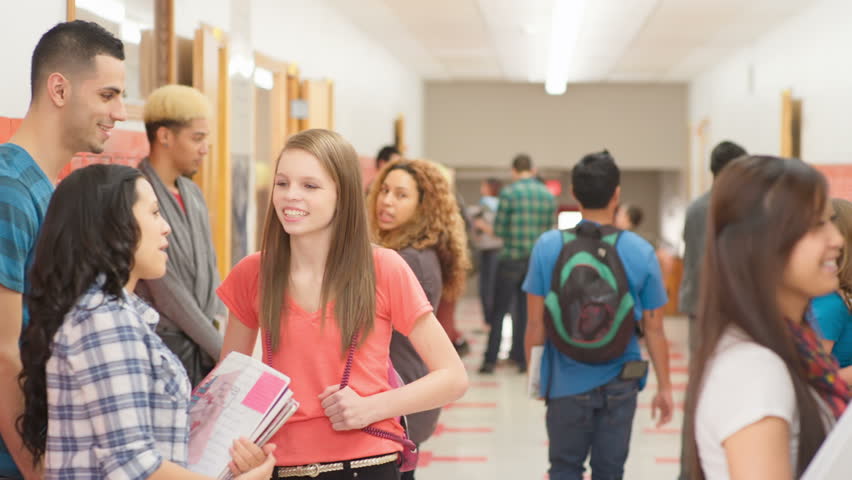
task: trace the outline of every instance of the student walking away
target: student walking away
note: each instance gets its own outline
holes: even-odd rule
[[[549,477],[554,480],[581,480],[588,457],[593,479],[622,479],[628,454],[638,392],[645,386],[648,362],[643,360],[639,345],[639,331],[643,332],[645,341],[657,377],[657,391],[652,400],[652,418],[656,417],[658,427],[671,421],[673,409],[667,342],[661,309],[668,301],[654,247],[635,233],[610,226],[620,195],[620,171],[611,155],[604,151],[586,155],[572,169],[572,193],[579,204],[582,220],[575,229],[552,230],[542,235],[534,247],[523,289],[528,293],[529,323],[525,342],[528,357],[534,346],[543,345],[540,374],[541,396],[547,403],[546,422],[549,440]]]
[[[503,246],[503,240],[493,234],[493,227],[499,205],[499,195],[503,185],[497,178],[488,178],[481,183],[480,190],[481,195],[479,204],[471,209],[473,213],[471,239],[479,259],[478,263],[479,269],[478,287],[484,321],[490,321],[496,288],[496,274],[500,251]]]
[[[164,342],[181,360],[193,386],[201,382],[215,365],[221,351],[222,336],[218,329],[219,319],[225,319],[226,309],[215,293],[220,282],[209,221],[209,214],[201,189],[189,178],[196,173],[208,152],[210,110],[205,96],[197,89],[180,85],[167,85],[152,92],[144,106],[144,120],[150,148],[150,155],[138,166],[154,188],[163,216],[172,227],[167,273],[161,278],[139,281],[135,292],[150,304],[160,315],[157,332]]]
[[[222,355],[235,351],[251,355],[258,333],[262,336],[265,362],[290,376],[300,408],[272,440],[279,446],[275,478],[310,476],[323,479],[398,479],[402,452],[403,466],[409,467],[411,442],[401,437],[405,433],[397,417],[439,407],[460,397],[468,387],[465,369],[444,331],[432,313],[432,307],[415,275],[396,251],[371,245],[359,163],[354,148],[340,134],[316,128],[291,136],[277,160],[271,204],[266,218],[261,252],[246,257],[237,264],[217,291],[230,311]],[[389,376],[389,353],[393,329],[406,336],[429,369],[429,374],[399,388],[392,388]]]
[[[29,313],[22,298],[29,287],[29,269],[33,259],[33,250],[57,177],[77,152],[101,153],[117,122],[127,118],[122,98],[125,81],[123,43],[96,23],[76,21],[57,24],[42,36],[31,55],[31,101],[23,121],[8,143],[0,145],[0,282],[0,411],[0,476],[15,478],[38,478],[38,473],[16,430],[15,423],[23,408],[24,401],[17,379],[21,367],[19,340],[22,330],[29,323]]]
[[[837,266],[844,240],[833,223],[826,180],[816,169],[797,159],[755,156],[736,159],[725,168],[716,181],[710,205],[706,247],[696,329],[702,340],[692,359],[686,407],[690,440],[687,444],[691,478],[712,480],[735,478],[789,480],[800,477],[851,398],[847,382],[837,381],[838,367],[833,357],[823,348],[808,318],[809,299],[838,290]]]
[[[524,339],[527,322],[527,305],[522,286],[533,246],[540,235],[555,225],[556,217],[556,200],[543,183],[537,180],[530,156],[519,153],[512,162],[512,175],[514,182],[501,191],[493,231],[504,242],[497,268],[494,302],[488,322],[490,329],[489,338],[480,373],[489,374],[494,372],[502,338],[503,318],[514,305],[512,317],[513,337],[509,358],[517,364],[520,372],[526,372],[527,365],[524,353]],[[480,224],[484,231],[488,231],[488,226]]]
[[[22,339],[21,356],[23,364],[21,382],[27,403],[18,424],[24,442],[36,463],[43,460],[45,479],[72,478],[175,479],[200,480],[210,478],[186,470],[190,426],[188,419],[191,386],[181,364],[154,332],[159,314],[132,293],[137,280],[161,277],[166,271],[170,227],[161,215],[155,191],[138,170],[127,166],[97,164],[75,171],[60,183],[50,203],[36,247],[27,300],[32,317]],[[274,465],[273,444],[262,450],[243,439],[233,443],[231,472],[244,480],[268,479]]]

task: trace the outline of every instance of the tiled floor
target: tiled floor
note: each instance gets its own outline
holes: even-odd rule
[[[543,403],[525,397],[527,378],[510,365],[501,364],[494,375],[477,374],[487,339],[477,298],[465,297],[457,309],[457,323],[471,344],[472,350],[464,359],[470,375],[470,389],[463,399],[446,407],[441,416],[439,428],[435,435],[421,446],[421,456],[416,476],[418,480],[505,479],[539,480],[547,478],[547,436],[544,421],[545,408]],[[670,344],[672,375],[676,411],[673,421],[657,431],[651,419],[649,406],[656,383],[652,373],[647,387],[640,395],[625,475],[626,480],[675,480],[679,471],[680,435],[687,360],[685,319],[674,317],[666,320],[666,329]],[[504,338],[503,358],[509,352]]]

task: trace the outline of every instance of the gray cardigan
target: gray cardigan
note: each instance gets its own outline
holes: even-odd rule
[[[434,249],[417,250],[410,247],[398,251],[410,267],[419,281],[433,309],[437,310],[443,286],[440,263],[437,254]],[[428,374],[428,369],[407,337],[394,330],[390,347],[390,356],[395,368],[404,382],[408,384]],[[436,428],[441,409],[439,408],[406,416],[409,426],[409,435],[413,442],[418,445],[430,437]]]

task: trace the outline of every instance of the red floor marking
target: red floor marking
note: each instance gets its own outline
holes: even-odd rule
[[[649,409],[651,408],[651,404],[649,403],[639,403],[637,406],[638,409]],[[684,403],[682,402],[676,402],[675,404],[675,408],[682,410],[684,409]]]
[[[685,355],[683,353],[679,352],[670,352],[669,355],[670,359],[675,360],[683,360],[685,359]]]
[[[454,402],[447,405],[443,407],[444,409],[461,408],[496,408],[497,406],[496,402],[474,403],[476,402]]]
[[[444,456],[436,456],[430,451],[421,451],[418,460],[418,468],[426,467],[433,462],[444,462],[467,463],[484,463],[488,461],[488,457],[466,457]]]
[[[434,437],[440,436],[444,433],[492,433],[495,429],[488,427],[477,427],[463,428],[447,427],[443,424],[439,423],[436,428],[433,434]]]
[[[471,387],[480,388],[494,388],[498,387],[499,383],[496,381],[475,381],[469,383],[470,388]]]
[[[649,428],[647,427],[643,429],[643,434],[666,434],[664,435],[673,434],[681,434],[681,428]]]
[[[672,457],[656,457],[654,461],[658,464],[680,464],[680,458]]]
[[[675,391],[685,391],[687,387],[688,383],[673,383],[672,386],[672,390]],[[657,388],[657,386],[658,385],[649,383],[646,387],[653,390]]]
[[[686,366],[674,366],[670,367],[670,373],[684,373],[684,374],[688,373],[688,367]]]

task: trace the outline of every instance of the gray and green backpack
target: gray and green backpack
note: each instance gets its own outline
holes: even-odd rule
[[[630,292],[626,272],[615,247],[622,231],[612,226],[583,222],[576,227],[562,231],[563,246],[553,272],[551,288],[545,299],[544,321],[548,337],[561,352],[575,361],[591,364],[605,363],[618,357],[624,353],[637,327],[634,315],[634,301]]]

